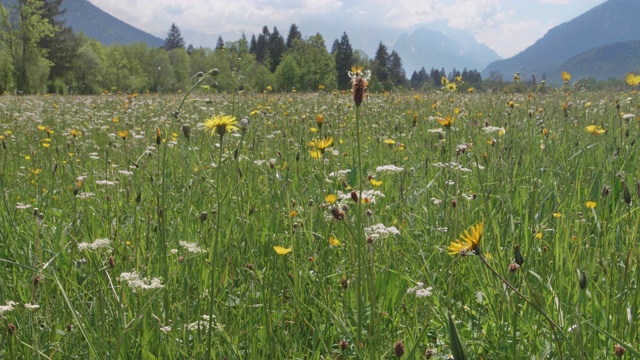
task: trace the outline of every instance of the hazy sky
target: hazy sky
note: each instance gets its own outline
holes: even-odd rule
[[[285,39],[290,25],[312,21],[329,28],[346,27],[345,22],[353,26],[379,25],[402,29],[418,24],[442,20],[451,27],[470,31],[478,41],[487,45],[503,57],[510,57],[523,50],[545,34],[550,28],[568,21],[606,0],[379,0],[360,1],[338,0],[88,0],[106,12],[132,25],[164,39],[171,23],[176,23],[185,36],[191,29],[216,36],[227,33],[243,31],[249,36],[259,33],[264,25],[277,26]],[[335,39],[324,39],[329,45]],[[314,35],[315,31],[309,34],[303,32],[304,36]],[[318,27],[317,32],[323,33],[323,29]],[[237,39],[223,37],[226,41]],[[184,36],[187,43],[191,40]]]

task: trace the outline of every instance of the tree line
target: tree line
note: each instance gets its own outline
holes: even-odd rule
[[[324,38],[319,33],[305,38],[295,24],[291,25],[285,38],[274,25],[271,30],[265,25],[260,33],[248,39],[244,35],[236,41],[224,41],[220,36],[214,49],[186,45],[177,25],[171,24],[163,48],[150,47],[142,43],[124,45],[116,44],[106,46],[81,34],[76,34],[65,25],[60,7],[62,0],[18,0],[6,9],[0,5],[0,93],[58,93],[95,94],[114,89],[125,92],[175,92],[185,88],[193,74],[215,68],[219,69],[219,76],[208,86],[219,91],[265,90],[286,91],[348,90],[351,85],[347,74],[352,66],[363,66],[372,72],[369,88],[373,91],[386,91],[396,89],[428,89],[441,87],[441,77],[455,78],[460,75],[468,86],[480,86],[482,79],[476,70],[453,71],[447,74],[444,69],[427,71],[423,68],[407,79],[400,56],[380,42],[374,57],[370,59],[363,51],[353,49],[346,32],[327,49]]]

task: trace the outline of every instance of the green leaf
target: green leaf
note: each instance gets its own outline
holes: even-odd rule
[[[450,314],[448,315],[449,321],[449,329],[450,345],[452,354],[455,360],[467,360],[468,358],[465,348],[460,338],[458,333],[454,322]]]

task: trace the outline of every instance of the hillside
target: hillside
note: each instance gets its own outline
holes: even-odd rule
[[[640,14],[640,1],[634,0],[610,0],[567,22],[553,28],[542,38],[525,50],[511,58],[491,63],[482,73],[483,78],[489,77],[492,72],[501,74],[507,79],[516,72],[520,72],[526,77],[534,74],[540,79],[545,77],[552,82],[559,81],[559,73],[564,70],[573,73],[574,69],[561,67],[571,58],[588,50],[613,43],[640,40],[640,23],[637,19],[637,15]]]
[[[115,43],[125,44],[134,43],[145,43],[152,47],[160,47],[164,45],[164,40],[136,28],[114,17],[103,11],[86,0],[64,0],[60,9],[66,9],[64,16],[67,26],[69,26],[77,33],[81,32],[105,45],[109,45]],[[16,0],[0,0],[0,2],[6,7],[12,6]]]
[[[569,69],[573,77],[578,78],[583,78],[590,77],[599,80],[606,80],[612,78],[621,78],[630,72],[636,73],[640,68],[640,41],[629,41],[610,44],[585,51],[573,57],[560,66],[564,69]]]

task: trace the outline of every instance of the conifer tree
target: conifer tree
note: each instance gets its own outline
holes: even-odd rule
[[[164,48],[168,51],[179,48],[184,48],[185,44],[184,40],[181,35],[181,33],[177,25],[174,22],[171,26],[166,38],[165,39]]]
[[[348,35],[344,32],[339,42],[336,38],[332,48],[332,53],[335,60],[335,67],[337,74],[337,84],[339,89],[349,89],[351,86],[350,79],[348,75],[348,72],[353,64],[353,50],[349,40]]]

